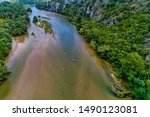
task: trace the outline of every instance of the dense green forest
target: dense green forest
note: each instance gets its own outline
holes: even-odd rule
[[[50,1],[52,0],[18,0],[19,3],[24,4],[34,4],[38,2],[43,2]]]
[[[36,2],[38,0],[19,0],[20,3],[25,4],[32,4]]]
[[[4,63],[5,59],[8,55],[11,48],[12,38],[12,36],[19,36],[26,33],[27,32],[27,28],[28,22],[29,21],[28,14],[25,8],[21,5],[17,3],[14,3],[12,4],[8,2],[4,2],[0,3],[0,81],[1,81],[7,78],[7,76],[9,73]]]
[[[101,18],[97,19],[90,18],[90,16],[81,10],[93,3],[91,0],[87,0],[87,2],[79,4],[75,2],[72,4],[68,5],[63,9],[58,9],[57,13],[58,12],[68,16],[69,21],[71,21],[77,28],[80,33],[84,38],[97,53],[98,56],[104,59],[110,63],[113,67],[116,74],[115,74],[118,79],[122,79],[126,82],[124,86],[131,91],[131,97],[134,99],[150,99],[150,61],[145,61],[146,55],[148,55],[150,49],[149,46],[145,46],[145,43],[149,41],[150,37],[150,1],[146,0],[143,2],[134,2],[131,0],[126,1],[110,0],[107,4],[100,2],[97,4],[95,12],[99,10],[101,13]],[[47,10],[51,10],[49,5],[45,3],[38,3],[36,6],[37,8]],[[124,93],[123,91],[119,93]],[[59,2],[62,4],[64,3]]]

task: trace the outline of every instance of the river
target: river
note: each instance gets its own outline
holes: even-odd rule
[[[11,51],[7,61],[7,65],[8,69],[12,72],[8,79],[0,85],[0,99],[54,99],[101,99],[117,99],[110,90],[110,86],[109,79],[102,65],[103,61],[97,57],[93,50],[85,43],[76,30],[75,27],[68,23],[64,17],[56,14],[45,11],[39,10],[33,7],[31,15],[30,14],[31,23],[28,30],[28,34],[24,36],[20,37],[16,37],[13,41],[13,47]],[[46,17],[55,33],[54,37],[50,36],[50,34],[46,34],[44,30],[33,23],[32,24],[33,16],[39,16]],[[34,31],[35,36],[31,35]]]

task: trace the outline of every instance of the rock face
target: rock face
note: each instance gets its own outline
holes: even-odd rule
[[[47,6],[49,6],[49,10],[54,12],[58,12],[59,10],[63,10],[67,5],[71,5],[75,3],[79,4],[79,5],[83,4],[82,5],[78,10],[78,12],[86,14],[88,16],[90,16],[90,18],[99,19],[101,17],[103,9],[104,8],[100,7],[101,2],[102,3],[106,5],[109,1],[110,0],[56,0],[58,1],[53,0],[49,2],[47,2]]]
[[[61,0],[64,1],[65,4],[70,4],[74,2],[81,3],[81,2],[85,2],[87,0]]]
[[[49,6],[51,11],[56,12],[57,12],[61,9],[63,9],[63,5],[61,3],[57,2],[49,2],[48,1],[47,6]]]
[[[150,33],[144,36],[146,37],[145,40],[144,45],[146,49],[147,47],[147,49],[149,53],[146,57],[145,60],[146,61],[149,63],[150,66]]]
[[[58,12],[58,10],[63,10],[66,6],[71,5],[75,3],[79,4],[80,8],[79,6],[78,12],[81,13],[83,13],[90,17],[90,18],[98,20],[99,19],[100,19],[107,8],[112,1],[115,2],[117,3],[115,4],[124,3],[122,2],[127,3],[134,3],[134,4],[136,8],[136,3],[141,2],[141,3],[148,2],[148,0],[51,0],[50,2],[46,2],[48,3],[46,4],[50,6],[50,10],[53,11]],[[142,8],[142,6],[139,8],[136,9],[144,9],[148,11],[146,12],[149,12],[149,8],[148,7],[150,6],[145,6],[145,8]],[[117,23],[117,24],[119,23],[115,20],[114,19],[115,23]]]
[[[89,17],[95,19],[100,19],[100,18],[102,14],[101,11],[102,13],[102,7],[98,6],[102,3],[106,4],[110,1],[108,0],[72,0],[75,2],[79,4],[83,3],[82,4],[84,5],[79,9],[79,12],[84,12],[87,16],[91,16]]]

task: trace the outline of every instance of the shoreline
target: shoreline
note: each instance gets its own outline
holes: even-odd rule
[[[107,74],[109,78],[108,80],[110,81],[111,85],[112,85],[110,89],[111,89],[112,93],[114,93],[116,97],[123,98],[129,98],[127,97],[132,98],[129,96],[131,92],[129,90],[125,89],[124,85],[123,87],[121,81],[118,81],[115,75],[116,74],[113,69],[110,63],[109,63],[105,60],[99,57],[96,53],[92,47],[91,48],[88,42],[86,42],[86,41],[83,37],[79,32],[77,29],[76,29],[83,41],[87,44],[88,44],[89,47],[94,51],[96,58],[100,59],[100,60],[105,62],[103,63],[102,66],[105,70],[105,71]],[[77,28],[76,25],[74,25],[70,22],[67,20],[67,16],[64,15],[56,12],[52,12],[47,10],[38,9],[40,10],[48,12],[53,14],[57,14],[56,15],[64,17],[68,22],[76,28]],[[122,80],[121,78],[120,80]]]
[[[95,59],[95,64],[96,64],[100,67],[104,68],[104,70],[106,73],[109,79],[108,79],[110,83],[111,86],[110,87],[111,92],[118,98],[128,98],[126,99],[130,98],[128,99],[132,98],[129,96],[131,92],[128,90],[122,85],[125,85],[121,83],[124,82],[126,82],[121,79],[120,78],[120,82],[119,79],[114,75],[116,74],[114,70],[113,69],[112,65],[105,60],[99,57],[96,53],[96,52],[90,45],[83,37],[82,34],[81,36],[79,32],[78,32],[82,40],[84,41],[86,47],[87,45],[88,47],[88,49],[91,49],[86,51],[89,51],[87,52],[91,54],[92,53],[94,57],[96,60]],[[71,23],[71,25],[73,25],[76,29],[76,26]],[[120,91],[122,91],[125,93],[120,93]],[[86,48],[87,50],[87,46]]]

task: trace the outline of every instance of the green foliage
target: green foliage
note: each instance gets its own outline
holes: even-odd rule
[[[37,1],[41,1],[39,0],[19,0],[19,3],[26,4],[33,4],[37,2]]]
[[[4,80],[4,78],[5,80],[8,74],[7,69],[4,63],[2,63],[4,62],[0,60],[0,81]]]
[[[38,9],[47,10],[51,10],[49,11],[56,12],[57,10],[58,13],[62,11],[63,5],[63,1],[59,0],[43,0],[41,1],[37,1],[36,6]],[[58,10],[51,8],[54,7],[54,6],[49,3],[52,2],[53,2],[53,4],[57,3],[58,1],[60,3],[58,8],[56,9]]]
[[[38,21],[38,19],[35,15],[33,18],[33,23],[37,23]]]
[[[13,35],[11,36],[19,36],[26,33],[27,31],[27,25],[29,21],[28,15],[26,9],[24,8],[25,7],[17,3],[12,4],[5,2],[3,3],[1,3],[0,6],[0,18],[3,18],[7,19],[2,27],[9,30],[7,31],[11,34]]]
[[[28,24],[27,20],[21,18],[17,18],[14,20],[8,20],[6,21],[4,26],[2,27],[9,29],[9,33],[13,35],[11,36],[19,36],[25,34],[27,31],[27,27],[28,29],[27,24]]]
[[[28,15],[26,11],[25,7],[24,7],[21,5],[17,3],[13,3],[11,4],[8,2],[4,2],[0,3],[0,17],[2,18],[6,18],[13,19],[21,17],[25,19],[29,16]]]
[[[8,74],[6,67],[4,63],[4,61],[5,57],[9,54],[9,50],[11,47],[11,40],[12,42],[10,35],[8,34],[6,29],[0,28],[0,81],[5,79],[7,74]]]
[[[45,3],[41,2],[38,2],[36,5],[37,8],[40,9],[41,9],[46,10],[48,8],[45,7]],[[45,9],[45,8],[46,8],[46,9]]]
[[[102,24],[102,20],[98,26],[97,23],[89,21],[82,20],[80,24],[79,25],[81,24],[82,31],[82,35],[83,35],[85,39],[93,45],[94,43],[94,49],[96,45],[97,51],[98,56],[99,56],[110,62],[116,70],[116,73],[117,71],[119,77],[123,78],[127,83],[129,89],[132,90],[132,97],[135,99],[150,99],[148,96],[149,94],[145,85],[140,85],[139,87],[139,84],[145,84],[146,81],[147,83],[147,79],[150,79],[150,70],[146,67],[144,59],[146,54],[148,54],[145,50],[144,45],[143,47],[143,42],[145,39],[145,35],[149,32],[150,20],[150,15],[148,14],[139,14],[137,13],[125,19],[123,18],[119,25],[114,24],[110,26],[107,26]],[[141,79],[137,81],[136,80],[137,78]],[[139,83],[134,83],[137,82]]]
[[[145,40],[145,36],[149,31],[150,21],[149,23],[150,15],[148,14],[134,14],[128,18],[121,20],[119,25],[114,24],[110,26],[104,25],[103,26],[103,21],[90,21],[83,19],[76,26],[80,26],[82,28],[78,29],[83,33],[81,33],[87,41],[91,43],[89,44],[96,49],[98,56],[102,57],[103,58],[112,64],[116,71],[118,76],[119,77],[123,78],[127,83],[127,88],[128,88],[133,91],[132,92],[132,97],[135,99],[150,99],[148,96],[149,94],[147,90],[148,90],[146,86],[140,84],[145,84],[150,77],[150,71],[145,64],[146,64],[144,60],[145,59],[145,55],[148,54],[144,47],[143,42]],[[137,81],[135,79],[141,79]]]
[[[32,12],[32,10],[29,6],[29,8],[27,8],[27,12]]]
[[[26,9],[21,5],[16,3],[12,4],[11,4],[8,2],[2,2],[4,3],[0,3],[0,19],[3,19],[3,22],[0,23],[0,81],[1,81],[7,78],[7,76],[9,73],[4,63],[5,58],[7,57],[11,48],[12,39],[11,36],[18,36],[26,33],[27,31],[28,17]]]
[[[143,70],[144,70],[144,61],[140,55],[139,57],[139,54],[135,52],[134,53],[130,53],[126,56],[124,58],[120,59],[121,69],[120,67],[121,76],[125,78],[130,81],[137,77],[138,77],[139,73]]]

